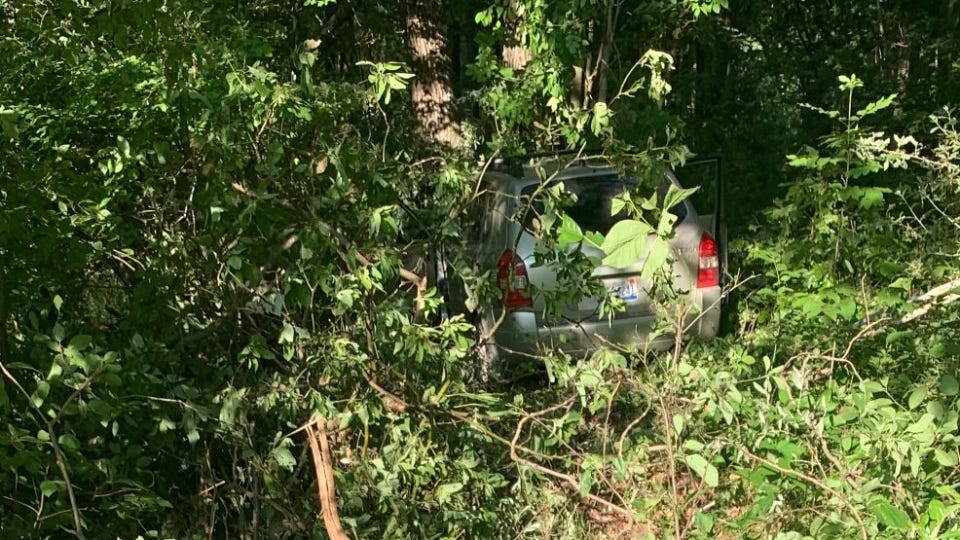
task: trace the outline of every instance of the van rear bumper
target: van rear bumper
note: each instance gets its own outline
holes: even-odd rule
[[[587,354],[604,346],[618,346],[633,349],[660,351],[669,349],[675,343],[675,332],[666,319],[660,321],[660,332],[654,333],[659,317],[652,315],[615,318],[607,320],[565,321],[560,324],[542,324],[534,311],[516,311],[505,313],[493,336],[502,358],[537,356],[545,349],[558,349],[574,356]],[[698,339],[711,339],[717,335],[721,316],[721,288],[715,287],[691,292],[688,296],[693,308],[684,317],[684,337],[691,336]]]

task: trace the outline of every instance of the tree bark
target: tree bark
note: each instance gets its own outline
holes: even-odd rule
[[[525,19],[525,13],[523,5],[516,1],[510,3],[511,9],[511,13],[506,16],[506,25],[508,32],[508,41],[505,43],[501,54],[504,64],[508,67],[515,70],[523,69],[533,60],[532,52],[523,45],[522,33],[522,29]]]
[[[313,457],[322,517],[328,537],[332,540],[350,540],[344,529],[338,513],[333,466],[333,461],[324,419],[320,419],[307,426],[308,443]]]
[[[616,21],[615,6],[611,0],[607,7],[604,25],[604,31],[597,62],[598,80],[597,101],[602,102],[607,102],[609,98],[608,91],[610,69],[609,62],[612,53],[613,43]]]
[[[453,116],[453,107],[454,95],[451,83],[452,62],[447,49],[446,37],[439,22],[444,12],[445,4],[444,0],[410,0],[410,7],[407,18],[408,42],[413,61],[413,67],[416,77],[411,85],[411,90],[414,109],[423,132],[430,138],[439,143],[451,146],[459,146],[462,142],[460,128]]]

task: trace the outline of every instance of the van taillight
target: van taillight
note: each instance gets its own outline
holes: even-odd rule
[[[513,309],[532,307],[533,303],[529,293],[529,281],[525,265],[520,257],[510,250],[505,250],[498,261],[498,272],[497,279],[499,288],[503,291],[504,308]]]
[[[719,285],[719,261],[717,245],[713,237],[705,231],[702,235],[699,246],[699,255],[697,287],[702,288],[714,287]]]

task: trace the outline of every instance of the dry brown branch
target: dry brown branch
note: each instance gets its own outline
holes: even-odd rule
[[[419,275],[405,268],[399,267],[399,274],[402,280],[415,286],[417,298],[416,303],[417,311],[421,312],[423,308],[423,296],[427,287],[427,278]],[[373,263],[365,256],[357,252],[354,256],[357,262],[365,266],[371,266]]]
[[[827,459],[836,469],[853,489],[858,489],[858,485],[854,479],[856,475],[855,471],[851,470],[844,466],[836,456],[831,452],[827,441],[822,434],[823,425],[821,420],[818,426],[817,435],[822,453]],[[811,445],[808,450],[812,456],[817,454],[815,450]]]
[[[518,441],[527,422],[573,404],[576,399],[572,397],[560,403],[537,412],[525,414],[519,421],[512,440],[507,440],[492,431],[469,413],[443,408],[438,411],[464,423],[486,436],[509,447],[511,459],[540,473],[563,481],[575,493],[580,494],[581,484],[574,476],[559,472],[521,456],[520,452],[544,460],[557,459],[557,456],[549,456],[522,445]],[[388,408],[401,412],[415,407],[397,395],[383,387],[368,373],[364,371],[363,376],[369,386],[379,394]],[[589,493],[583,497],[589,501],[620,515],[633,522],[636,518],[635,512],[593,494]]]
[[[344,530],[338,513],[334,479],[333,461],[328,440],[325,421],[318,419],[307,427],[308,441],[313,459],[321,511],[326,531],[331,540],[351,540]]]
[[[527,414],[519,421],[513,438],[509,443],[511,459],[540,473],[562,481],[575,493],[582,493],[580,482],[572,475],[560,472],[520,456],[517,451],[521,447],[518,442],[523,430],[523,426],[529,421],[565,407],[569,407],[573,402],[573,397],[565,401],[537,412]],[[636,518],[635,512],[617,505],[603,498],[588,492],[584,498],[626,518],[632,523]]]
[[[912,311],[898,320],[897,323],[902,324],[910,322],[923,316],[928,312],[936,305],[948,305],[960,299],[960,295],[956,294],[951,294],[943,297],[939,302],[935,301],[931,301]]]
[[[221,480],[208,486],[199,492],[199,496],[204,496],[210,493],[227,483],[225,480]]]
[[[563,481],[575,493],[580,493],[581,484],[574,476],[556,471],[526,458],[519,456],[521,452],[526,455],[530,455],[542,460],[556,459],[558,456],[549,456],[522,445],[518,442],[523,430],[523,426],[529,421],[565,407],[569,407],[574,402],[574,398],[570,398],[546,409],[525,415],[519,422],[512,440],[508,440],[493,432],[469,413],[447,409],[440,409],[441,412],[468,425],[484,435],[509,447],[511,459],[540,473]],[[380,394],[386,403],[395,403],[401,411],[413,406],[406,402],[395,394],[387,390],[373,379],[369,374],[364,373],[364,378],[371,387]],[[584,498],[588,501],[599,505],[632,521],[637,517],[631,510],[617,505],[599,496],[588,493]]]
[[[914,302],[923,302],[923,304],[905,315],[881,327],[877,327],[865,333],[861,332],[862,337],[871,337],[877,335],[888,326],[904,324],[914,321],[925,315],[937,305],[946,306],[960,299],[960,294],[953,293],[948,294],[960,287],[960,277],[937,286],[920,295],[910,299]]]

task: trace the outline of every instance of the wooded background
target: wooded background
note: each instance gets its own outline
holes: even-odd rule
[[[400,1],[0,0],[0,536],[7,538],[645,538],[960,538],[957,278],[960,230],[960,135],[954,109],[960,100],[960,2],[943,1],[513,0],[410,0]],[[474,379],[474,327],[466,317],[446,318],[422,260],[439,245],[451,246],[455,269],[488,296],[496,293],[491,269],[459,252],[481,170],[495,156],[584,148],[638,168],[678,166],[694,155],[722,155],[734,275],[725,337],[651,358],[630,351],[604,350],[584,359],[544,351],[550,381],[531,386],[481,387]]]

